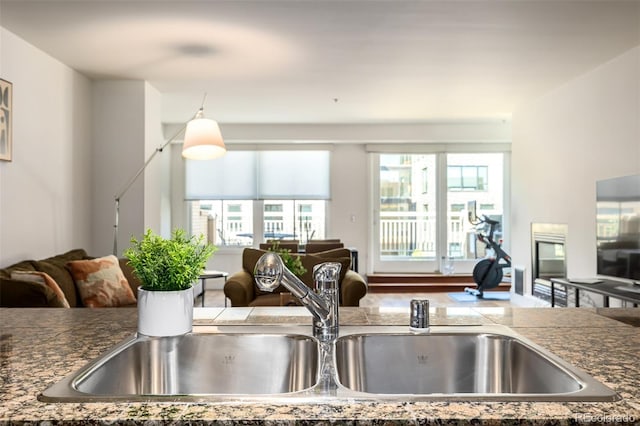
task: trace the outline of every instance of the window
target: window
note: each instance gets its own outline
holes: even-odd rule
[[[488,178],[487,166],[463,165],[449,165],[447,168],[447,179],[449,191],[487,191],[487,176]]]
[[[282,212],[278,215],[268,215],[266,211],[267,205],[265,201],[264,227],[264,239],[296,239],[305,242],[311,239],[320,239],[325,238],[326,204],[325,200],[306,200],[302,201],[298,200],[273,200],[269,202],[270,210],[277,208],[277,211]]]
[[[380,190],[382,195],[387,199],[394,199],[396,200],[410,198],[412,185],[412,165],[410,156],[397,156],[385,155],[385,164],[381,166],[381,186]]]
[[[476,242],[475,228],[468,221],[467,201],[475,200],[479,206],[478,214],[484,214],[502,222],[504,198],[504,152],[497,152],[445,153],[427,154],[377,153],[378,170],[377,185],[379,191],[378,220],[374,221],[375,248],[374,259],[374,270],[382,272],[431,272],[437,270],[441,256],[448,256],[460,261],[469,259],[469,263],[457,262],[456,271],[470,272],[477,258],[484,256],[482,244]]]
[[[185,175],[185,194],[191,213],[191,234],[204,234],[211,243],[224,246],[252,246],[267,239],[278,238],[294,238],[303,241],[325,237],[325,221],[326,201],[329,197],[329,168],[330,152],[325,150],[304,150],[300,151],[230,151],[222,158],[206,161],[187,161]]]
[[[300,213],[312,213],[313,211],[313,206],[310,204],[301,204],[300,203],[299,208]]]
[[[283,208],[282,204],[272,204],[268,203],[270,204],[265,204],[264,208],[265,212],[265,213],[270,212],[283,212]]]
[[[204,235],[209,243],[224,246],[250,246],[253,242],[253,200],[240,201],[216,200],[196,200],[190,202],[191,218],[191,235]]]
[[[380,173],[379,177],[380,195],[379,213],[380,217],[379,226],[379,251],[381,259],[389,260],[401,257],[411,257],[417,259],[422,256],[435,256],[435,238],[431,238],[434,227],[435,215],[429,212],[429,205],[435,205],[435,191],[424,193],[423,189],[435,188],[435,186],[425,184],[425,181],[435,181],[435,155],[380,154]]]
[[[190,201],[191,219],[191,232],[195,235],[204,234],[210,243],[221,246],[254,246],[254,219],[262,223],[263,232],[262,241],[270,239],[297,239],[301,241],[325,238],[326,206],[325,200],[284,200],[264,202],[258,201],[259,204],[263,204],[263,215],[254,214],[254,200],[237,201],[217,200],[198,200]]]

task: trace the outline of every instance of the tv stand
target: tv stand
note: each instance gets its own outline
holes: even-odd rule
[[[559,285],[565,287],[568,293],[570,288],[574,288],[575,300],[575,307],[579,307],[580,300],[579,295],[580,290],[588,291],[594,293],[602,295],[604,299],[604,307],[609,307],[609,299],[613,298],[633,303],[634,308],[640,304],[640,293],[635,292],[637,286],[634,284],[627,284],[623,282],[602,278],[594,279],[598,283],[590,284],[586,284],[582,282],[577,282],[564,278],[551,278],[551,306],[555,307],[555,286]],[[626,291],[623,289],[619,289],[619,287],[628,287],[634,291]]]

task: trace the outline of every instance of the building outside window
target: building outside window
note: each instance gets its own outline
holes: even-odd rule
[[[449,191],[487,191],[488,170],[487,166],[467,165],[447,165],[447,183]]]
[[[297,239],[303,242],[313,239],[324,239],[326,234],[326,202],[322,200],[278,200],[260,201],[256,202],[264,206],[262,215],[254,208],[254,200],[231,201],[223,200],[198,200],[190,201],[191,219],[191,231],[193,235],[204,234],[210,243],[221,246],[254,246],[254,220],[262,222],[264,231],[261,241],[272,239]]]
[[[191,214],[191,225],[190,230],[192,235],[204,235],[208,242],[220,246],[251,246],[253,242],[253,200],[196,200],[189,202]]]

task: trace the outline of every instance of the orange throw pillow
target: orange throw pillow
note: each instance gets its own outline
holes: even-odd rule
[[[53,291],[56,296],[57,301],[57,305],[66,308],[71,308],[62,290],[55,280],[45,272],[31,271],[18,271],[20,270],[11,272],[11,279],[21,281],[34,282],[49,287]]]
[[[113,255],[89,260],[70,261],[66,265],[73,277],[84,306],[91,307],[112,307],[135,304],[136,299],[126,278],[119,265],[118,259]]]

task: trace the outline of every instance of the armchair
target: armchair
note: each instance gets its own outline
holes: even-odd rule
[[[265,251],[251,248],[246,248],[243,252],[241,270],[229,276],[224,286],[225,297],[229,298],[233,307],[245,306],[280,306],[283,299],[280,293],[289,292],[282,286],[278,287],[273,293],[264,292],[258,289],[253,277],[253,271],[256,263]],[[338,262],[342,264],[339,285],[340,306],[359,306],[359,301],[367,292],[367,286],[363,277],[349,268],[351,260],[349,249],[336,249],[318,253],[301,255],[301,262],[307,271],[300,279],[307,285],[313,287],[312,269],[314,265],[325,262]]]
[[[305,253],[317,253],[340,248],[344,248],[344,243],[339,242],[317,242],[313,241],[309,242],[305,245]]]

